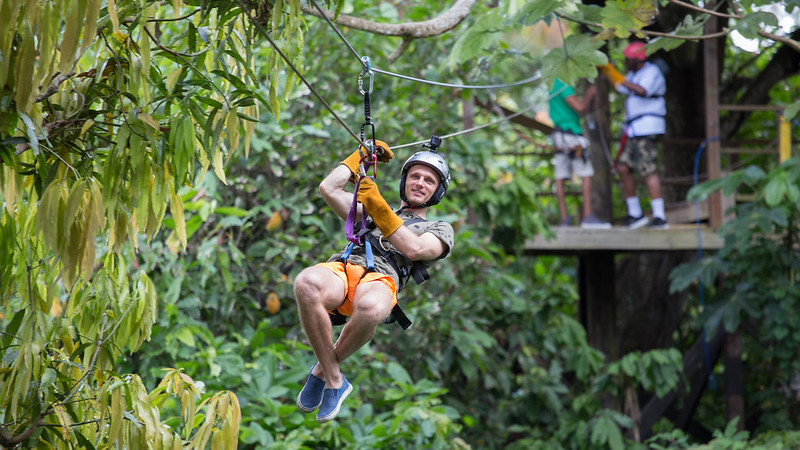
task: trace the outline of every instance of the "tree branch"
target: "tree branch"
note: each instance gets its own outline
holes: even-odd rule
[[[730,18],[741,19],[741,15],[733,15],[719,12],[712,10],[705,9],[692,4],[687,3],[680,0],[669,0],[669,2],[691,10],[707,14],[730,19]]]
[[[410,38],[414,39],[432,37],[446,32],[454,28],[468,16],[471,9],[477,2],[477,0],[456,0],[455,4],[449,9],[435,18],[420,22],[410,22],[398,24],[389,24],[375,22],[341,14],[337,17],[335,22],[340,25],[375,34]],[[303,12],[317,17],[321,17],[316,8],[302,7]],[[326,10],[326,15],[333,21],[334,13]]]
[[[63,73],[58,75],[47,89],[36,97],[35,101],[40,102],[56,93],[61,83],[62,83],[70,78],[75,75],[76,71],[71,71],[68,73]]]
[[[780,42],[791,47],[796,51],[800,52],[800,43],[788,38],[775,35],[762,30],[758,30],[758,35],[775,41]]]

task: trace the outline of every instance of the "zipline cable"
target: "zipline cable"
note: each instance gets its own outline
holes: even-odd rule
[[[374,72],[421,83],[439,86],[466,89],[496,89],[516,86],[529,83],[540,80],[542,76],[538,75],[526,79],[511,83],[487,85],[472,85],[456,84],[432,81],[414,77],[394,73],[373,67]]]
[[[251,21],[260,33],[264,36],[279,55],[306,86],[320,101],[323,105],[357,142],[367,148],[367,146],[363,141],[339,116],[329,105],[316,90],[311,83],[307,81],[303,75],[285,55],[271,38],[262,25],[254,21]],[[442,139],[466,134],[507,121],[533,110],[539,104],[535,104],[528,108],[490,123],[446,135],[441,136]],[[335,26],[319,7],[314,0],[310,0],[314,5],[342,39],[348,47],[358,58],[360,64],[366,69],[370,68],[366,61],[360,57]],[[396,149],[420,145],[429,141],[425,140],[401,145],[392,147]],[[250,10],[248,10],[242,2],[239,2],[241,8],[250,15]],[[385,73],[372,67],[371,70],[375,72]],[[523,82],[517,82],[518,85]]]
[[[544,101],[536,103],[527,108],[507,116],[503,116],[499,119],[490,123],[474,127],[450,134],[441,136],[442,139],[467,134],[485,128],[505,122],[531,111],[537,106],[557,96],[567,88],[563,86],[558,90],[549,95]],[[404,148],[419,145],[428,142],[427,140],[425,141],[420,141],[392,147],[395,149]]]
[[[251,19],[251,24],[255,25],[259,32],[263,35],[278,54],[306,86],[317,98],[334,117],[348,132],[355,139],[362,145],[368,148],[361,138],[347,125],[329,105],[309,82],[305,78],[289,59],[284,54],[276,43],[271,38],[261,24]],[[250,17],[252,11],[247,9],[243,2],[239,0],[239,4],[243,11],[247,11],[248,17]]]
[[[516,86],[533,82],[539,80],[541,77],[537,75],[526,79],[511,83],[487,85],[469,85],[439,82],[399,74],[379,69],[373,66],[371,69],[375,72],[394,77],[411,81],[439,86],[463,89],[496,89]],[[346,46],[366,69],[367,67],[362,58],[324,11],[319,6],[315,0],[310,0],[319,13],[339,37]]]

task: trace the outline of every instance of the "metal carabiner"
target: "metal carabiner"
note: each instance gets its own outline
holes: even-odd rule
[[[371,94],[373,90],[374,82],[374,74],[372,70],[366,70],[366,69],[360,73],[358,79],[358,85],[360,93],[363,95]],[[363,85],[363,77],[365,73],[369,76],[369,90],[364,92]]]
[[[360,93],[363,95],[371,94],[373,92],[374,80],[374,73],[371,68],[371,62],[369,57],[363,56],[361,60],[364,66],[364,68],[359,75],[358,80],[358,85]],[[363,89],[363,78],[366,73],[369,77],[369,90],[365,92]]]

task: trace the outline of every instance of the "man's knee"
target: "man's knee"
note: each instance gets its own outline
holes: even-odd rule
[[[297,303],[322,303],[324,296],[324,283],[318,268],[311,267],[305,269],[299,273],[295,279],[293,287]]]
[[[383,321],[387,317],[391,311],[392,297],[387,287],[381,286],[380,288],[372,290],[370,294],[358,296],[354,302],[354,310],[353,317],[358,316],[364,320],[375,322]]]

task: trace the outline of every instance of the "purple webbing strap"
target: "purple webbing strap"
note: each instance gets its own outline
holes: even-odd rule
[[[362,244],[362,237],[355,234],[355,225],[357,210],[357,193],[363,176],[359,176],[355,186],[355,190],[351,207],[346,220],[345,227],[346,236],[347,240],[356,244]],[[365,215],[362,215],[362,228],[366,227],[366,222]]]
[[[346,220],[345,227],[346,236],[347,240],[359,245],[363,243],[363,237],[356,234],[355,231],[355,224],[357,212],[357,195],[360,185],[362,179],[368,176],[364,174],[371,164],[373,168],[373,180],[377,175],[377,155],[371,154],[373,155],[365,155],[361,160],[361,165],[362,169],[366,164],[366,169],[362,170],[356,182],[351,207]],[[361,229],[365,230],[367,225],[366,214],[362,214],[362,222]],[[364,161],[369,158],[373,160],[364,164]]]

